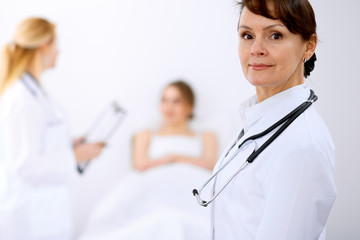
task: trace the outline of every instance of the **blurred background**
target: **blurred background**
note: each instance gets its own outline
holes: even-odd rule
[[[94,119],[109,102],[116,99],[128,112],[128,116],[109,144],[105,152],[89,166],[85,174],[77,177],[72,189],[75,208],[76,231],[79,236],[90,212],[111,187],[131,166],[131,147],[134,134],[144,128],[155,128],[160,120],[159,105],[161,91],[168,82],[181,78],[189,82],[195,90],[197,101],[193,125],[197,129],[214,131],[218,135],[220,152],[238,132],[241,126],[238,110],[239,104],[254,93],[254,89],[248,84],[242,75],[237,53],[238,38],[236,29],[239,12],[234,0],[155,0],[151,1],[143,0],[0,0],[0,45],[10,41],[17,22],[29,16],[45,17],[57,24],[58,42],[60,53],[56,68],[43,75],[45,87],[51,96],[63,107],[71,121],[74,138],[85,134]],[[336,178],[338,196],[328,222],[328,240],[360,239],[358,224],[360,195],[360,158],[356,151],[360,127],[360,115],[358,59],[360,55],[359,39],[360,33],[357,24],[360,20],[358,12],[360,4],[357,0],[328,1],[310,0],[317,16],[319,40],[316,68],[309,79],[310,84],[319,97],[316,107],[329,127],[337,148]]]

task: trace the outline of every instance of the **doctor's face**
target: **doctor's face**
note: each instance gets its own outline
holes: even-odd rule
[[[184,98],[181,93],[179,89],[173,86],[168,86],[163,92],[163,93],[161,101],[161,111],[164,123],[167,125],[175,125],[182,124],[188,121],[190,115],[192,111],[192,108]]]
[[[56,64],[57,59],[59,51],[58,50],[57,41],[56,38],[50,46],[49,51],[49,68],[54,68]]]
[[[48,69],[53,68],[55,67],[58,54],[57,40],[55,38],[54,41],[48,44],[43,46],[40,50],[42,54],[42,58],[43,68],[44,70]]]
[[[295,85],[301,84],[303,80],[303,61],[306,48],[306,43],[300,35],[291,33],[283,23],[279,20],[270,19],[263,16],[254,14],[244,7],[239,23],[239,46],[238,51],[242,69],[246,79],[253,85],[257,87],[277,87],[281,89],[285,86],[292,82],[298,82]]]

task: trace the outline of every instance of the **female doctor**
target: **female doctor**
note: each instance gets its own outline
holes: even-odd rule
[[[0,191],[0,238],[9,240],[16,239],[59,239],[63,240],[72,239],[72,220],[69,191],[68,186],[71,172],[76,170],[76,161],[87,161],[99,155],[103,147],[102,143],[86,144],[78,140],[73,143],[70,138],[67,120],[61,111],[45,92],[41,86],[40,76],[46,70],[54,67],[57,55],[55,25],[44,19],[38,18],[29,18],[20,23],[16,29],[13,41],[3,48],[0,70]]]
[[[204,206],[212,203],[212,231],[213,239],[220,240],[255,240],[302,240],[325,239],[325,225],[336,195],[334,180],[334,146],[328,130],[315,109],[311,104],[317,99],[304,80],[314,68],[314,63],[316,59],[315,50],[317,42],[316,25],[313,9],[307,0],[244,0],[240,3],[241,11],[238,29],[240,39],[238,53],[245,78],[255,87],[257,94],[242,104],[241,113],[243,121],[243,129],[229,149],[221,157],[214,169],[213,190],[210,199],[203,200],[199,196],[202,190],[193,190],[200,204]],[[280,119],[284,120],[276,124]]]

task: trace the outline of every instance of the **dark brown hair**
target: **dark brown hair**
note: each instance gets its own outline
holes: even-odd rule
[[[308,0],[242,0],[239,4],[242,12],[243,8],[245,7],[250,11],[255,14],[263,16],[272,19],[278,19],[287,27],[289,31],[295,34],[300,34],[305,41],[310,40],[312,35],[316,33],[316,23],[315,14],[311,5]],[[308,77],[315,66],[316,54],[314,53],[312,57],[305,62],[304,67],[304,78]],[[269,9],[269,3],[273,4],[274,9]]]
[[[193,91],[189,84],[182,80],[178,80],[176,81],[172,82],[166,86],[169,87],[173,87],[177,88],[180,92],[180,93],[184,100],[188,103],[191,108],[193,108],[195,104],[195,96]],[[188,117],[191,119],[194,117],[192,112],[191,115]]]

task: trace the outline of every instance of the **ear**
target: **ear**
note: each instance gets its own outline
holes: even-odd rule
[[[50,47],[50,44],[45,44],[41,46],[38,48],[38,49],[41,55],[45,55],[44,54],[46,55],[49,51]]]
[[[190,120],[193,115],[193,108],[192,105],[191,107],[189,103],[187,109],[188,115],[188,117]]]
[[[38,48],[38,52],[42,55],[44,55],[45,52],[46,54],[47,49],[46,45],[43,45]]]
[[[308,60],[312,57],[315,51],[317,44],[317,36],[316,34],[312,34],[312,35],[309,40],[308,40],[306,44],[306,48],[305,52],[304,57]]]

